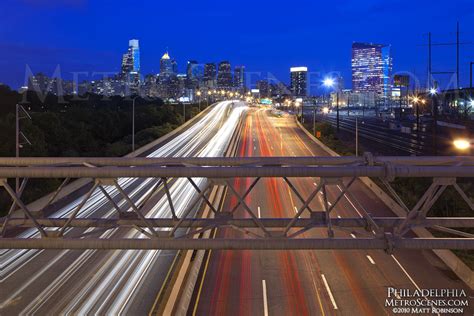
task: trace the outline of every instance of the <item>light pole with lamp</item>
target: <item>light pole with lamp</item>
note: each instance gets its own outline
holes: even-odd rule
[[[22,144],[20,142],[20,137],[21,135],[26,142],[26,143],[31,145],[31,143],[28,139],[20,130],[20,120],[24,118],[27,118],[31,120],[31,117],[21,104],[16,104],[16,116],[15,114],[16,122],[16,130],[15,137],[16,135],[15,150],[15,157],[18,158],[20,157],[20,148],[22,148]],[[17,177],[15,180],[15,192],[18,196],[20,189],[19,178]],[[26,116],[20,116],[20,109],[24,114]]]
[[[197,91],[196,94],[199,98],[198,109],[200,113],[201,111],[201,95],[202,95],[201,91]]]
[[[136,151],[135,150],[135,103],[136,99],[140,96],[135,96],[132,100],[132,152]]]
[[[323,80],[323,85],[329,88],[335,87],[336,93],[336,122],[337,132],[339,132],[340,128],[339,106],[339,85],[337,84],[333,78],[327,78]]]
[[[433,120],[433,145],[434,155],[437,155],[437,125],[438,109],[437,98],[438,90],[435,88],[431,88],[429,92],[432,98],[432,102]]]

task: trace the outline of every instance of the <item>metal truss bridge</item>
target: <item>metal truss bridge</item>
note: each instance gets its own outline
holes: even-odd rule
[[[385,249],[388,253],[398,248],[411,249],[474,249],[474,235],[458,228],[474,228],[474,217],[429,217],[430,210],[448,186],[452,186],[474,212],[474,203],[457,183],[457,178],[474,178],[474,157],[376,157],[368,154],[363,157],[281,157],[231,158],[0,158],[0,189],[4,189],[13,200],[7,215],[0,219],[0,248],[11,249],[266,249]],[[246,198],[258,182],[265,178],[281,178],[302,205],[291,218],[260,218],[255,210],[248,205]],[[406,213],[406,217],[373,217],[352,192],[353,183],[366,176],[376,180]],[[397,178],[432,178],[432,183],[413,208],[408,208],[392,187],[391,182]],[[21,199],[29,179],[63,179],[62,184],[45,199],[46,203],[33,209]],[[66,215],[59,217],[49,217],[45,211],[70,195],[63,192],[79,181],[83,181],[83,191],[73,209]],[[112,215],[95,218],[81,216],[81,210],[91,197],[97,191],[110,202],[115,210]],[[152,190],[135,202],[119,182],[124,178],[140,178],[153,180]],[[331,212],[344,196],[349,196],[361,210],[361,218],[331,218]],[[177,212],[176,199],[170,192],[170,186],[178,180],[187,182],[195,192],[185,208]],[[167,201],[168,217],[148,218],[145,211],[159,196]],[[433,228],[457,237],[418,238],[409,232],[416,227]],[[372,233],[370,237],[346,238],[335,237],[335,230],[349,228],[363,228]],[[219,188],[234,196],[238,204],[231,209],[223,209],[217,201],[216,193]],[[221,228],[232,229],[245,233],[245,238],[212,238],[208,231]],[[294,178],[313,178],[316,184],[307,197],[294,186]],[[122,237],[102,238],[96,236],[105,231],[122,229],[139,231],[139,237],[128,238],[126,233]],[[305,238],[303,233],[312,229],[324,229],[328,233],[326,238]],[[251,179],[244,193],[239,193],[232,183],[236,179]],[[326,188],[336,185],[342,188],[336,199],[330,200]],[[315,209],[311,204],[319,192],[322,198],[322,209]],[[20,232],[35,228],[37,237],[24,237]],[[17,191],[10,185],[16,177],[22,180]],[[237,216],[239,207],[245,216]]]

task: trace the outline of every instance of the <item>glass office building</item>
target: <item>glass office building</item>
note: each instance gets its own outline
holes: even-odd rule
[[[290,70],[290,89],[294,97],[303,97],[307,96],[307,73],[308,71],[307,67],[291,67]]]
[[[390,45],[367,43],[353,43],[352,48],[352,84],[353,92],[358,93],[375,93],[378,99],[386,103],[390,100],[392,87],[391,79],[392,71],[392,64],[391,49]]]

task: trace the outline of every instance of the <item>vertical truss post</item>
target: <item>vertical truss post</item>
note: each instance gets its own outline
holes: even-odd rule
[[[308,206],[323,186],[323,181],[321,181],[316,188],[310,195],[306,201],[303,200],[303,204],[292,219],[285,228],[283,234],[286,236],[289,231],[296,221],[306,208],[309,210]]]
[[[174,235],[176,231],[181,225],[182,223],[186,218],[199,201],[210,187],[211,186],[210,183],[208,183],[205,188],[205,189],[200,192],[198,196],[194,201],[193,203],[189,204],[187,208],[178,222],[172,229],[169,234],[169,236],[174,236]]]
[[[241,204],[241,201],[244,201],[248,195],[260,179],[260,177],[257,177],[252,183],[250,186],[246,191],[242,197],[230,212],[230,213],[234,213]],[[225,181],[228,186],[230,185],[228,181]],[[234,191],[233,189],[232,187],[232,191]]]
[[[70,180],[70,178],[66,178],[56,190],[48,201],[45,205],[41,210],[42,213],[48,206],[49,206],[53,203],[59,194],[60,192],[67,184]]]
[[[2,237],[5,236],[6,230],[7,230],[8,222],[11,216],[11,215],[15,209],[15,206],[18,204],[14,201],[12,201],[12,203],[6,217],[0,234]],[[21,184],[19,190],[18,195],[21,199],[21,197],[28,181],[28,178],[24,178]]]
[[[213,205],[203,193],[202,198],[213,212],[216,214],[218,213],[214,206]],[[193,178],[187,178],[199,195],[200,193],[201,195],[201,190],[199,188],[192,179]]]
[[[423,219],[434,204],[437,201],[448,185],[454,185],[456,180],[455,178],[435,178],[429,187],[425,192],[417,203],[413,208],[407,215],[405,219],[394,231],[400,236],[405,235],[409,230],[412,222],[418,219]]]
[[[113,181],[116,188],[130,205],[134,211],[149,229],[154,236],[158,237],[158,236],[152,225],[148,222],[144,216],[140,211],[136,205],[122,188],[117,181],[117,180],[114,179]]]
[[[328,230],[328,237],[332,238],[333,236],[334,238],[334,233],[332,229],[332,225],[331,221],[330,212],[332,209],[333,208],[330,209],[328,204],[328,200],[326,188],[326,179],[322,179],[322,188],[323,196],[324,206],[326,217],[327,226]]]
[[[283,177],[284,180],[295,194],[298,198],[300,201],[300,202],[304,204],[305,202],[304,198],[301,195],[297,190],[296,188],[290,181],[287,177]],[[313,212],[313,211],[308,204],[307,208],[309,212]]]
[[[74,219],[90,198],[97,187],[98,187],[99,183],[98,181],[94,181],[94,184],[82,200],[80,204],[79,204],[63,226],[58,232],[61,237],[64,233],[67,227],[71,222]]]
[[[124,213],[119,206],[113,199],[103,186],[102,183],[99,185],[98,186],[99,188],[104,195],[107,199],[108,200],[112,203],[113,207],[116,209],[119,214],[120,215]]]
[[[22,201],[13,189],[11,188],[6,179],[3,179],[0,183],[1,183],[17,205],[21,208],[27,217],[33,222],[35,226],[43,237],[45,237],[46,233],[42,227],[31,213],[27,207]]]
[[[176,220],[179,218],[176,215],[176,214],[174,206],[170,192],[167,181],[167,178],[161,178],[162,182],[164,186],[165,191],[170,208],[172,214],[172,218]]]
[[[251,217],[255,224],[258,225],[263,232],[266,237],[270,234],[262,223],[255,215],[244,200],[243,199],[233,187],[227,179],[226,181],[227,186],[237,198],[239,201],[239,205],[240,203]],[[254,182],[254,184],[258,181],[258,177]],[[254,188],[251,186],[248,191],[249,192],[250,192],[250,188]]]
[[[472,201],[459,186],[457,183],[453,183],[455,184],[453,185],[456,191],[460,194],[463,199],[468,205],[473,212],[474,210],[474,203]]]

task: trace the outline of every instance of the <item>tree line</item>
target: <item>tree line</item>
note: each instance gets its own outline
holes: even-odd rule
[[[24,114],[20,116],[20,130],[32,144],[28,144],[20,137],[22,145],[20,155],[24,157],[33,156],[62,157],[122,156],[131,151],[132,131],[132,98],[117,96],[108,97],[92,94],[80,96],[64,96],[59,98],[51,94],[44,96],[39,95],[32,91],[20,93],[0,84],[0,156],[9,157],[15,156],[15,128],[16,124],[15,111],[16,104],[21,104],[32,118],[26,119]],[[165,104],[161,99],[145,99],[138,97],[135,101],[135,138],[136,148],[146,144],[168,133],[184,122],[182,105]],[[59,180],[43,181],[30,181],[24,194],[24,200],[30,201],[40,197],[54,189]],[[0,215],[5,214],[11,202],[4,192],[0,189]],[[186,111],[186,120],[198,113],[197,105],[188,105]]]

